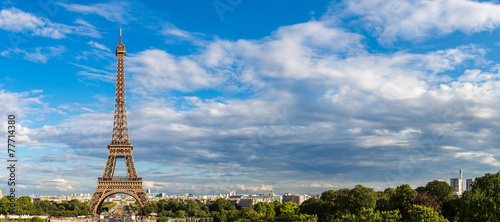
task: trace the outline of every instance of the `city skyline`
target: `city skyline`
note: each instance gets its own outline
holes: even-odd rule
[[[92,193],[96,186],[96,178],[102,174],[112,130],[116,67],[115,49],[119,35],[119,27],[123,27],[123,42],[126,46],[125,70],[129,130],[137,172],[143,179],[143,188],[170,193],[215,194],[236,190],[242,193],[301,193],[314,195],[326,190],[362,185],[380,190],[408,183],[414,188],[438,179],[449,181],[459,168],[465,170],[464,178],[473,178],[500,170],[497,136],[500,130],[499,82],[500,20],[494,16],[500,12],[500,5],[493,2],[455,1],[274,1],[195,1],[142,3],[138,1],[105,1],[90,4],[85,1],[41,1],[35,5],[25,0],[0,2],[0,80],[1,126],[6,130],[8,113],[17,115],[17,187],[20,196],[25,193],[41,195],[73,193]],[[125,175],[125,163],[117,162],[117,173]],[[0,179],[7,181],[7,169]],[[5,184],[0,184],[2,192],[9,187]],[[6,161],[6,155],[0,155],[0,161]]]

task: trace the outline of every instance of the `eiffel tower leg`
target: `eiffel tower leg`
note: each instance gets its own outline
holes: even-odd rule
[[[128,177],[137,177],[137,174],[136,169],[134,163],[132,154],[130,152],[130,155],[128,155],[125,157],[125,161],[127,170]]]
[[[90,210],[94,215],[98,215],[98,211],[100,206],[100,200],[106,190],[106,188],[102,186],[98,186],[95,191],[88,203]]]
[[[150,203],[149,199],[146,194],[142,188],[142,187],[138,189],[135,190],[137,191],[135,191],[138,197],[138,201],[141,206],[142,207],[151,205],[150,204]]]
[[[103,177],[112,177],[114,175],[114,171],[116,162],[116,156],[108,154],[108,158],[106,162],[105,168],[103,173]]]

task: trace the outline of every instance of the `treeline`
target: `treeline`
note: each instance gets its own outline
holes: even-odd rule
[[[14,211],[12,211],[10,203],[11,198],[4,196],[0,201],[0,214],[6,215],[10,215],[14,214],[19,215],[42,215],[56,217],[60,216],[69,217],[75,217],[81,215],[92,215],[91,211],[86,202],[81,202],[75,199],[68,201],[63,201],[60,203],[54,203],[47,200],[41,200],[33,203],[31,198],[27,196],[22,196],[17,198],[15,206]]]
[[[500,172],[493,174],[487,174],[482,177],[476,178],[471,191],[465,191],[461,197],[453,195],[454,188],[444,181],[431,181],[424,186],[413,189],[406,184],[376,192],[374,189],[358,185],[351,189],[330,190],[323,192],[320,199],[310,199],[304,202],[299,206],[292,202],[284,203],[261,203],[248,207],[241,208],[225,199],[219,199],[210,205],[195,202],[190,199],[186,202],[169,200],[152,201],[151,205],[140,209],[135,205],[135,209],[145,215],[153,212],[158,214],[159,221],[163,222],[165,217],[212,217],[214,221],[232,222],[237,221],[301,221],[308,222],[319,221],[323,222],[356,221],[432,221],[440,222],[451,221],[465,222],[470,221],[500,221]]]
[[[17,222],[44,222],[47,220],[38,217],[34,217],[30,219],[0,219],[0,222],[14,221]]]
[[[151,201],[151,205],[141,208],[136,204],[133,205],[134,210],[141,212],[144,215],[148,215],[151,213],[157,213],[158,217],[158,222],[166,222],[168,217],[182,218],[186,216],[193,217],[206,218],[210,217],[215,222],[244,221],[295,221],[314,222],[318,221],[317,215],[308,215],[299,212],[299,206],[293,202],[281,203],[277,201],[269,203],[260,202],[249,207],[240,207],[226,199],[220,198],[208,205],[190,200],[186,202],[182,201],[169,200]]]
[[[301,204],[299,212],[313,215],[317,215],[319,221],[408,221],[449,221],[443,216],[446,215],[453,219],[458,211],[456,202],[459,198],[453,195],[453,187],[442,181],[433,181],[428,183],[425,187],[420,187],[414,190],[407,184],[401,185],[395,188],[388,188],[382,192],[375,192],[374,189],[358,185],[351,189],[330,190],[323,192],[320,199],[310,199]]]

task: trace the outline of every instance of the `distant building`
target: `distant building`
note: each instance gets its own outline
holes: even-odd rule
[[[238,204],[238,206],[243,207],[248,207],[252,205],[256,204],[260,202],[264,202],[271,203],[275,201],[282,202],[282,196],[278,195],[276,195],[273,193],[266,193],[268,194],[250,195],[239,195],[231,196],[229,200]]]
[[[302,204],[303,201],[304,203],[306,196],[304,195],[300,195],[288,193],[285,193],[283,196],[282,202],[284,203],[289,202],[293,202],[297,204],[298,205]]]
[[[148,198],[152,198],[157,197],[158,193],[146,193],[146,194]]]
[[[229,192],[229,196],[236,196],[237,194],[236,190],[232,190]]]
[[[472,188],[473,182],[474,184],[475,179],[466,179],[466,190],[470,191]]]
[[[257,203],[257,200],[248,198],[249,199],[240,199],[237,204],[239,205],[237,206],[244,207],[251,207],[249,206],[253,205]]]
[[[463,189],[463,182],[462,178],[451,178],[450,181],[450,185],[454,187],[454,193],[460,195],[462,193]]]
[[[462,174],[462,170],[460,170],[459,173],[460,173],[460,177],[458,178],[451,178],[450,181],[450,185],[454,187],[454,194],[458,196],[460,196],[462,194],[463,190],[463,183]]]
[[[147,193],[151,193],[151,189],[147,189],[146,192]]]

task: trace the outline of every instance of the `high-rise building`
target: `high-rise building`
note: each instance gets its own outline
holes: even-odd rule
[[[472,188],[473,182],[474,184],[475,179],[466,179],[466,190],[470,191]]]
[[[463,183],[462,174],[462,170],[460,170],[459,173],[460,173],[460,177],[458,178],[451,178],[450,181],[450,185],[454,187],[454,194],[460,196],[462,194],[463,190]]]

